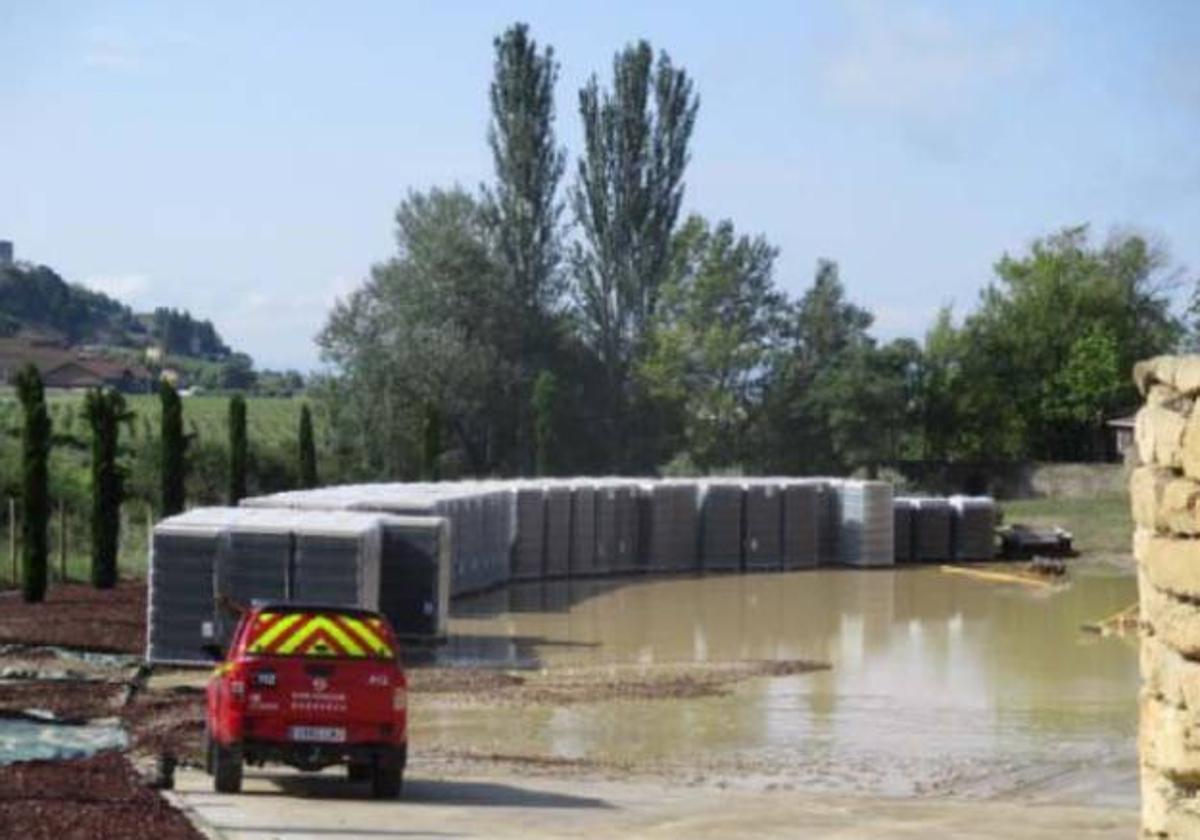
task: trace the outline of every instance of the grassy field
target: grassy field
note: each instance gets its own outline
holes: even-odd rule
[[[1073,533],[1075,547],[1083,553],[1130,554],[1133,528],[1128,494],[1104,494],[1091,498],[1044,498],[1002,502],[1002,507],[1006,523],[1022,523],[1037,526],[1060,526]]]
[[[62,537],[57,505],[64,502],[67,511],[66,568],[69,579],[86,580],[90,569],[88,528],[90,433],[84,412],[82,392],[48,392],[47,396],[55,435],[61,439],[51,456],[51,491],[56,511],[50,528],[52,580],[60,577]],[[158,395],[129,395],[128,404],[134,419],[122,434],[123,444],[136,454],[128,486],[133,497],[124,505],[120,557],[121,576],[140,577],[146,572],[148,520],[151,516],[145,499],[157,499],[156,443],[161,415]],[[228,432],[228,396],[206,395],[183,398],[185,431],[196,436],[191,448],[194,469],[189,481],[189,498],[195,503],[219,501],[223,495]],[[292,465],[296,445],[299,416],[303,398],[249,397],[247,401],[248,438],[262,465],[269,455],[275,464]],[[0,484],[7,493],[15,493],[18,479],[20,408],[11,389],[0,390]],[[0,498],[0,588],[13,584],[12,548],[6,498]],[[321,412],[313,412],[318,442],[322,439]]]

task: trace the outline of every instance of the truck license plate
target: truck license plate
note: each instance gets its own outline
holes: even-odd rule
[[[290,737],[292,741],[304,742],[343,743],[346,739],[346,733],[344,728],[336,727],[323,727],[295,726],[290,728]]]

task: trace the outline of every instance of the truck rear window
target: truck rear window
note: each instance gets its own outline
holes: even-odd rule
[[[273,610],[258,614],[247,629],[244,650],[249,654],[280,656],[354,658],[393,658],[395,653],[388,641],[389,637],[380,618],[335,612],[287,611]]]

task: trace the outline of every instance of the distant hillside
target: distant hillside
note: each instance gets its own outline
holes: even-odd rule
[[[0,336],[24,336],[53,339],[70,346],[93,345],[128,348],[159,346],[169,355],[220,361],[229,358],[232,351],[222,340],[211,322],[193,319],[188,312],[161,308],[152,313],[135,314],[130,307],[103,294],[65,281],[49,267],[17,264],[0,268]]]

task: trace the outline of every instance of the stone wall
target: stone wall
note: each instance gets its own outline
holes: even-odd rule
[[[1145,403],[1137,417],[1135,432],[1139,464],[1131,475],[1131,501],[1135,523],[1134,550],[1138,568],[1141,639],[1140,743],[1143,836],[1149,838],[1200,838],[1200,406],[1200,356],[1156,358],[1136,365],[1134,376]]]

